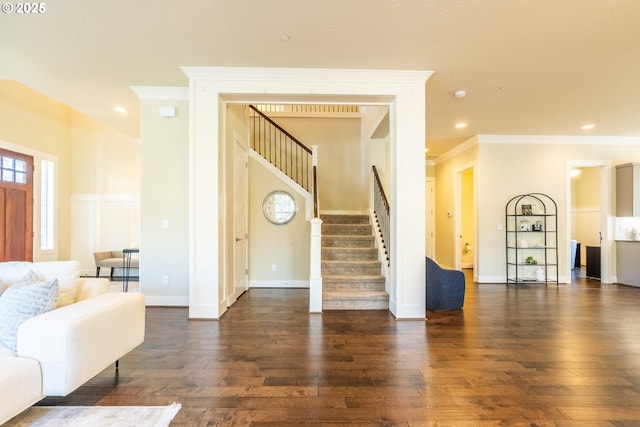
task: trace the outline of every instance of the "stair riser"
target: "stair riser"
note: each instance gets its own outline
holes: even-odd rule
[[[328,282],[323,280],[323,290],[351,290],[355,291],[359,290],[368,291],[385,291],[385,286],[384,282],[343,282],[339,281],[333,282]]]
[[[351,248],[347,248],[343,249],[339,248],[328,248],[324,247],[326,248],[322,248],[322,260],[360,260],[373,261],[377,260],[378,255],[376,248],[367,248],[363,250]]]
[[[348,225],[330,224],[324,225],[323,223],[322,228],[322,235],[366,235],[368,236],[372,234],[372,230],[371,225],[366,224],[358,225]]]
[[[340,266],[342,265],[324,265],[323,263],[321,271],[323,275],[369,275],[380,274],[381,272],[380,266],[354,265]]]
[[[325,247],[374,247],[374,238],[369,236],[362,236],[362,238],[356,238],[348,236],[322,236],[322,245]]]
[[[323,310],[389,310],[389,297],[385,289],[385,281],[381,273],[381,264],[378,260],[378,253],[374,242],[373,229],[366,215],[356,216],[334,215],[336,216],[323,216],[322,235],[322,261],[321,268],[323,279]]]
[[[388,300],[370,300],[362,299],[357,301],[349,300],[340,300],[336,299],[324,300],[323,298],[323,310],[388,310]]]
[[[369,216],[363,215],[320,215],[324,225],[325,224],[369,224]]]

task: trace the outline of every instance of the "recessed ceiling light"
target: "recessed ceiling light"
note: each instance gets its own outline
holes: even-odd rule
[[[587,130],[592,129],[596,126],[593,124],[586,124],[581,127],[582,130]]]
[[[289,40],[289,36],[286,34],[281,34],[281,40],[283,41],[287,41]]]
[[[465,97],[466,95],[466,91],[464,90],[458,90],[454,92],[454,97],[458,99],[461,99]]]
[[[467,123],[461,122],[462,123],[458,123],[454,126],[459,129],[464,128],[467,126]]]
[[[121,107],[117,106],[119,107],[115,107],[112,109],[116,112],[121,113],[125,113],[128,111],[123,107]]]

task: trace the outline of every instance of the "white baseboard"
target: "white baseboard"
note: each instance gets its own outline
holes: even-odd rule
[[[146,306],[161,306],[184,307],[189,307],[189,296],[149,296],[145,295]]]
[[[249,284],[250,288],[309,288],[309,280],[256,280],[254,281],[250,281]]]
[[[503,276],[479,276],[477,280],[477,283],[482,284],[506,284],[506,278]],[[566,277],[559,277],[559,283],[561,284],[565,284],[570,283],[570,279],[569,281]]]

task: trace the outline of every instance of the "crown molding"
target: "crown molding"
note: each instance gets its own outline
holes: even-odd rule
[[[552,145],[568,144],[575,145],[640,145],[640,136],[588,136],[566,135],[477,135],[478,144],[529,144]]]
[[[129,86],[136,94],[140,100],[189,100],[189,87],[174,87],[152,86]]]

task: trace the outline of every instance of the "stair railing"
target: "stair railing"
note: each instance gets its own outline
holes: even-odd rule
[[[390,214],[389,203],[384,191],[379,175],[375,166],[372,166],[374,180],[373,191],[373,198],[374,212],[378,229],[382,239],[383,249],[386,256],[387,265],[391,264],[390,263],[391,247],[390,243]]]
[[[251,148],[294,181],[313,196],[313,217],[311,221],[310,256],[309,311],[313,313],[322,313],[322,307],[321,244],[322,240],[318,185],[317,172],[317,161],[318,147],[313,145],[311,150],[253,105],[249,105],[253,118],[252,122],[253,128],[251,143]]]
[[[251,148],[310,193],[315,185],[312,181],[312,151],[253,105],[248,106],[253,112]]]

